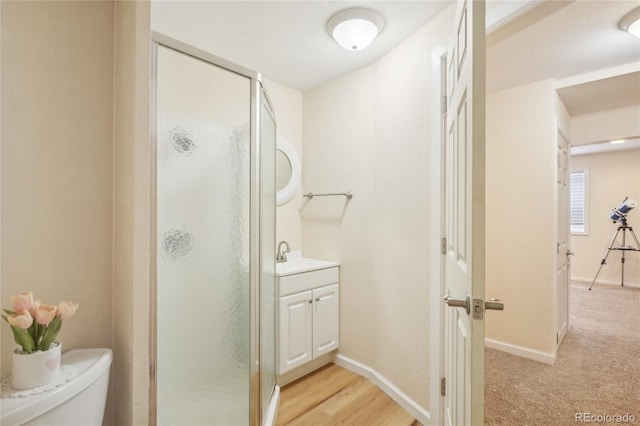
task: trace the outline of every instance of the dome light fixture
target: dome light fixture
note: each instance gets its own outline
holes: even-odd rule
[[[384,19],[380,14],[372,10],[364,8],[349,8],[341,11],[332,16],[327,23],[327,31],[341,47],[351,51],[357,51],[368,47],[382,30],[384,26]]]
[[[619,23],[620,28],[625,31],[627,31],[640,39],[640,7],[638,7],[633,10],[624,16]]]

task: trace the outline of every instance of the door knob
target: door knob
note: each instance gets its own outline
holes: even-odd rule
[[[453,307],[459,307],[464,308],[467,314],[471,313],[470,312],[470,295],[468,294],[467,293],[465,299],[459,299],[453,298],[449,295],[448,295],[444,297],[444,301],[448,306]]]

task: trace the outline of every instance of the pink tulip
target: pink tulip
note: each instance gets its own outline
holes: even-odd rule
[[[35,317],[38,324],[43,325],[47,325],[54,319],[56,315],[57,307],[44,304],[39,304],[36,311]]]
[[[25,330],[29,328],[33,323],[33,319],[28,310],[26,310],[21,314],[11,314],[7,316],[8,323],[13,326],[16,326],[21,329]]]
[[[57,308],[57,315],[60,316],[62,320],[65,320],[73,315],[78,308],[79,304],[68,301],[61,301]]]
[[[33,295],[30,291],[28,292],[23,292],[11,297],[11,301],[12,309],[16,312],[20,314],[26,310],[30,310],[33,306],[34,301],[33,300]]]
[[[35,300],[32,305],[31,309],[29,309],[30,313],[33,318],[35,318],[38,307],[40,306],[42,302],[39,300]]]

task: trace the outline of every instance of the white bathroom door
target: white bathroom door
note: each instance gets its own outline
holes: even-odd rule
[[[446,88],[446,133],[444,147],[444,248],[444,294],[447,299],[444,314],[444,414],[442,423],[453,426],[484,424],[484,294],[484,181],[485,157],[484,153],[485,47],[484,1],[458,0],[453,30],[447,55]]]

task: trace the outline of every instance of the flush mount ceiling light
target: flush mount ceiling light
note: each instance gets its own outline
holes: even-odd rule
[[[622,18],[619,24],[621,29],[629,32],[639,38],[640,38],[640,6],[630,12]]]
[[[362,8],[352,8],[338,12],[330,18],[327,24],[327,31],[336,41],[339,45],[348,50],[353,51],[361,50],[367,47],[376,37],[382,30],[384,26],[384,20],[382,16],[373,10]]]

